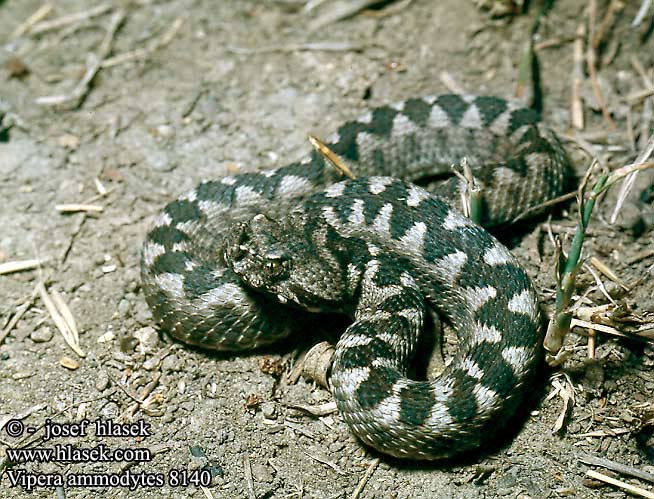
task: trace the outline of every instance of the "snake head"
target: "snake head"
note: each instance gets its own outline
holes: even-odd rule
[[[283,246],[279,244],[282,234],[280,224],[264,215],[257,215],[250,221],[237,224],[231,229],[224,241],[223,252],[225,263],[247,284],[256,289],[266,289],[288,276],[291,260],[286,256]]]
[[[223,245],[223,256],[225,264],[238,276],[245,285],[274,296],[280,303],[295,305],[311,311],[335,311],[330,304],[338,300],[335,294],[343,289],[341,273],[325,268],[325,262],[321,260],[314,242],[306,240],[304,231],[291,219],[277,221],[260,214],[248,221],[234,225],[225,237]]]

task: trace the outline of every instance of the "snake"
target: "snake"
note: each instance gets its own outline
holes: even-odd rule
[[[374,108],[340,127],[324,142],[357,176],[346,180],[319,151],[312,151],[299,160],[275,169],[241,173],[205,181],[171,202],[154,218],[141,253],[142,289],[157,326],[182,342],[212,350],[241,351],[261,347],[314,329],[320,313],[346,314],[352,321],[336,344],[328,379],[340,415],[358,440],[384,454],[410,460],[443,460],[477,450],[506,423],[524,401],[538,369],[542,343],[538,297],[529,277],[509,250],[484,228],[501,225],[563,193],[571,164],[559,139],[532,108],[494,96],[445,94],[414,98]],[[442,316],[457,332],[458,350],[435,379],[412,379],[409,374],[431,314]],[[477,193],[482,211],[480,224],[474,223],[457,209],[472,191]],[[474,186],[451,172],[464,159],[471,170]]]

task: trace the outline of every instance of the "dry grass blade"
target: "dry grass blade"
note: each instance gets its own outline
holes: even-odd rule
[[[48,21],[44,21],[34,25],[28,30],[29,34],[38,34],[47,31],[60,28],[65,26],[96,17],[110,11],[114,6],[110,3],[105,3],[84,11],[82,11],[67,15]]]
[[[28,270],[32,270],[39,267],[43,263],[42,260],[36,259],[28,259],[30,260],[13,261],[7,262],[0,264],[0,275],[2,275]]]
[[[51,297],[54,303],[67,325],[72,335],[73,340],[74,344],[79,345],[79,333],[76,321],[72,313],[60,294],[55,288],[51,293]]]
[[[639,168],[635,168],[624,180],[619,192],[615,207],[611,215],[610,222],[611,224],[615,223],[622,207],[634,185],[639,170],[644,169],[643,167]],[[652,134],[649,139],[645,147],[639,155],[634,163],[636,165],[646,165],[649,163],[646,163],[654,151],[654,134]]]
[[[558,395],[563,401],[563,407],[552,429],[553,432],[558,432],[564,426],[565,419],[570,412],[575,403],[575,397],[574,388],[571,381],[566,375],[564,378],[563,384],[556,376],[551,380],[554,388],[547,397],[546,400],[549,400]]]
[[[370,16],[379,18],[393,15],[409,7],[413,0],[401,0],[396,3],[392,3],[379,11],[372,10],[366,13]]]
[[[52,3],[48,2],[40,7],[22,23],[18,26],[10,36],[11,39],[17,38],[21,36],[30,30],[34,25],[38,23],[46,17],[51,11],[53,7]]]
[[[451,92],[457,94],[466,94],[465,88],[460,84],[450,72],[446,71],[442,71],[439,75],[439,79],[442,84]]]
[[[343,470],[338,467],[335,463],[321,456],[316,455],[303,451],[307,456],[313,459],[318,462],[327,466],[334,470],[337,474],[345,476],[347,474]]]
[[[631,430],[624,428],[614,428],[616,429],[593,431],[582,433],[572,435],[578,438],[597,438],[614,437],[626,434],[631,432]]]
[[[93,181],[99,196],[103,196],[102,197],[106,196],[108,192],[106,188],[102,183],[98,177],[94,177]]]
[[[61,204],[55,205],[55,210],[62,213],[90,212],[102,212],[104,208],[102,206],[90,204],[81,204],[71,203],[69,204]]]
[[[355,179],[356,178],[347,165],[343,162],[341,158],[336,154],[325,144],[314,136],[309,134],[309,140],[312,146],[319,152],[342,174],[351,179]]]
[[[616,305],[615,301],[607,291],[599,274],[593,267],[588,265],[584,262],[583,266],[593,277],[599,290],[605,297],[608,301],[614,305]]]
[[[549,200],[538,205],[532,207],[526,210],[520,214],[511,221],[511,224],[513,224],[536,213],[540,212],[546,208],[553,206],[557,204],[565,202],[575,198],[577,196],[577,192],[573,191]]]
[[[631,25],[633,27],[637,27],[642,21],[645,17],[648,11],[652,4],[652,0],[643,0],[635,17]]]
[[[649,499],[654,499],[654,493],[640,487],[635,486],[625,482],[608,476],[593,470],[588,470],[585,474],[589,477],[609,484],[620,488],[627,491],[632,494]]]
[[[461,189],[461,210],[463,214],[477,224],[481,224],[483,216],[483,200],[481,188],[474,177],[466,157],[461,160],[460,165],[462,172],[453,167],[453,173],[459,180],[465,184],[465,189]]]
[[[21,305],[18,308],[14,314],[9,320],[2,331],[0,331],[0,345],[13,329],[24,314],[32,305],[37,293],[37,289],[35,288],[30,297]]]
[[[651,257],[654,256],[654,249],[648,249],[638,253],[631,258],[626,261],[627,265],[632,265],[640,261]]]
[[[379,0],[352,0],[354,1],[342,2],[334,2],[330,4],[329,9],[326,13],[318,17],[309,23],[309,31],[312,32],[331,24],[355,15],[365,9],[379,3]]]
[[[57,295],[58,299],[51,298],[42,282],[37,285],[37,290],[57,328],[70,348],[79,356],[83,358],[87,356],[81,349],[79,345],[79,334],[74,320],[70,321],[72,318],[72,314],[67,306],[61,297]]]
[[[626,291],[630,288],[622,281],[612,269],[605,264],[597,257],[593,256],[589,260],[592,265],[603,274]]]
[[[654,87],[650,88],[647,88],[630,93],[627,97],[627,101],[631,104],[635,103],[654,94]]]
[[[297,410],[307,415],[317,417],[321,417],[336,413],[338,409],[335,402],[330,402],[318,405],[292,404],[288,405],[287,407]]]
[[[647,73],[641,61],[636,55],[631,55],[630,62],[633,67],[639,75],[643,81],[647,88],[654,88],[654,83]]]
[[[647,98],[644,102],[642,111],[641,115],[639,144],[641,149],[644,149],[647,145],[647,139],[649,132],[652,120],[654,116],[654,98]]]
[[[75,88],[68,94],[62,94],[40,97],[35,100],[36,103],[40,105],[56,106],[71,103],[75,103],[85,95],[88,90],[90,83],[96,75],[99,68],[99,62],[97,58],[94,54],[89,54],[87,61],[87,68],[85,73]]]
[[[581,327],[608,334],[615,336],[624,337],[629,337],[615,328],[610,326],[599,324],[577,319],[572,319],[570,326],[570,328]]]

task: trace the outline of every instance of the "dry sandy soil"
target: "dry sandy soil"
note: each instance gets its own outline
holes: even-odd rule
[[[597,271],[597,280],[585,266],[578,281],[578,303],[594,307],[611,303],[597,283],[622,307],[621,322],[609,322],[623,332],[643,330],[641,337],[596,335],[593,360],[587,357],[588,329],[576,328],[566,341],[575,348],[573,357],[556,370],[545,367],[522,419],[498,447],[460,463],[409,464],[378,457],[355,442],[337,413],[313,418],[291,407],[330,402],[329,392],[304,381],[289,383],[287,373],[315,339],[306,339],[256,353],[218,355],[188,348],[155,331],[139,285],[139,253],[148,224],[164,204],[202,179],[285,164],[308,152],[307,133],[325,137],[344,121],[377,104],[448,90],[445,72],[466,92],[515,96],[519,59],[541,5],[533,1],[527,13],[497,22],[466,0],[398,2],[311,30],[311,23],[328,11],[326,4],[307,14],[299,1],[134,0],[113,2],[57,0],[41,19],[27,20],[45,4],[43,0],[0,0],[0,108],[6,115],[0,137],[0,264],[39,258],[41,267],[0,276],[0,497],[99,497],[334,498],[359,497],[379,498],[572,497],[624,497],[626,493],[586,477],[589,468],[651,490],[653,483],[582,462],[591,454],[653,474],[654,452],[644,410],[652,403],[654,352],[646,337],[653,323],[651,201],[644,179],[626,211],[643,213],[645,222],[636,232],[629,223],[607,224],[615,193],[603,200],[592,221],[583,254],[601,259],[628,285],[625,291]],[[640,2],[631,1],[600,29],[609,1],[596,2],[597,82],[615,129],[601,114],[585,63],[579,73],[586,128],[572,132],[570,110],[574,35],[579,24],[588,27],[587,1],[557,1],[540,24],[535,41],[541,71],[544,119],[564,135],[579,176],[588,168],[591,153],[613,168],[633,161],[652,132],[650,89],[654,59],[653,11],[632,28]],[[568,247],[578,211],[575,203],[561,206],[552,216],[501,233],[534,279],[545,307],[552,308],[555,279],[553,233]],[[68,443],[83,447],[150,449],[151,462],[13,463],[5,451],[11,447],[46,448]],[[35,486],[33,493],[10,483],[21,469],[32,477],[73,479],[83,473],[163,477],[165,486],[89,488]],[[118,439],[94,435],[43,440],[45,422],[68,423],[100,419],[149,423],[150,432]],[[39,283],[67,304],[78,325],[82,358],[67,346],[36,287]],[[63,214],[55,206],[70,203],[96,204],[103,210]],[[285,367],[279,379],[261,370],[261,359]],[[95,61],[101,64],[90,85],[75,90]],[[92,17],[66,17],[92,8]],[[173,488],[175,477],[191,482]],[[209,477],[211,484],[203,489],[198,482]]]

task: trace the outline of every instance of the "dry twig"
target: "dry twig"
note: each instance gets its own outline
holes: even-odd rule
[[[591,42],[587,44],[586,60],[590,81],[592,89],[605,121],[611,130],[615,130],[615,124],[610,115],[598,82],[597,73],[597,48],[592,42],[596,37],[595,25],[596,17],[596,0],[589,0],[588,12],[589,24],[589,39]]]
[[[2,275],[28,270],[32,270],[39,267],[43,262],[42,260],[38,259],[28,259],[30,260],[13,261],[7,262],[0,264],[0,275]]]
[[[5,339],[13,329],[24,314],[32,305],[37,293],[37,288],[32,293],[30,297],[21,305],[18,308],[14,314],[0,333],[0,344],[2,344]]]
[[[244,470],[246,479],[247,487],[248,499],[257,499],[256,492],[255,493],[253,474],[251,464],[249,457],[247,453],[245,453],[243,459]]]
[[[581,22],[577,28],[575,40],[573,46],[573,64],[572,77],[571,100],[571,114],[572,126],[577,129],[584,129],[584,124],[583,103],[581,97],[581,88],[583,77],[583,49],[585,33],[585,26]]]
[[[110,67],[130,61],[134,60],[145,59],[153,53],[169,44],[173,39],[183,24],[184,20],[182,17],[178,17],[173,22],[169,28],[161,37],[154,40],[145,47],[111,57],[106,59],[101,63],[101,67],[104,68]]]
[[[138,395],[133,396],[118,383],[113,383],[134,401],[118,418],[119,421],[130,421],[136,413],[138,409],[143,408],[149,404],[150,396],[155,388],[158,386],[161,376],[161,372],[155,372],[152,379],[141,391]]]
[[[67,15],[48,21],[43,21],[32,26],[28,31],[30,35],[43,33],[43,32],[60,28],[70,24],[72,24],[99,16],[111,10],[114,6],[110,3],[105,3],[84,11],[82,11]]]
[[[606,35],[611,29],[616,18],[616,13],[618,13],[624,9],[624,3],[620,0],[611,0],[611,2],[607,8],[600,24],[599,28],[595,33],[591,42],[595,50],[597,50],[603,42]]]
[[[631,476],[654,483],[654,474],[628,465],[623,464],[604,458],[587,454],[585,454],[578,457],[579,461],[590,465],[599,466],[620,473]]]
[[[126,10],[119,10],[113,15],[97,54],[89,54],[87,61],[85,74],[75,88],[68,94],[64,94],[40,97],[36,99],[36,103],[41,105],[58,106],[65,105],[74,108],[80,105],[86,97],[91,88],[91,84],[93,80],[102,66],[102,61],[107,57],[111,50],[115,36],[119,28],[122,24],[126,16]]]
[[[261,54],[279,52],[293,52],[314,51],[337,52],[347,52],[345,51],[359,52],[363,51],[368,45],[358,44],[347,42],[333,42],[325,41],[323,42],[295,43],[284,45],[278,45],[265,47],[251,48],[231,46],[226,47],[226,50],[233,53],[243,55]]]
[[[68,203],[70,204],[61,204],[55,205],[55,210],[62,213],[92,212],[103,212],[103,207],[98,205],[88,204]]]
[[[366,472],[360,481],[352,495],[350,499],[358,499],[363,489],[374,472],[379,464],[380,460],[379,458],[375,458],[370,464]]]

